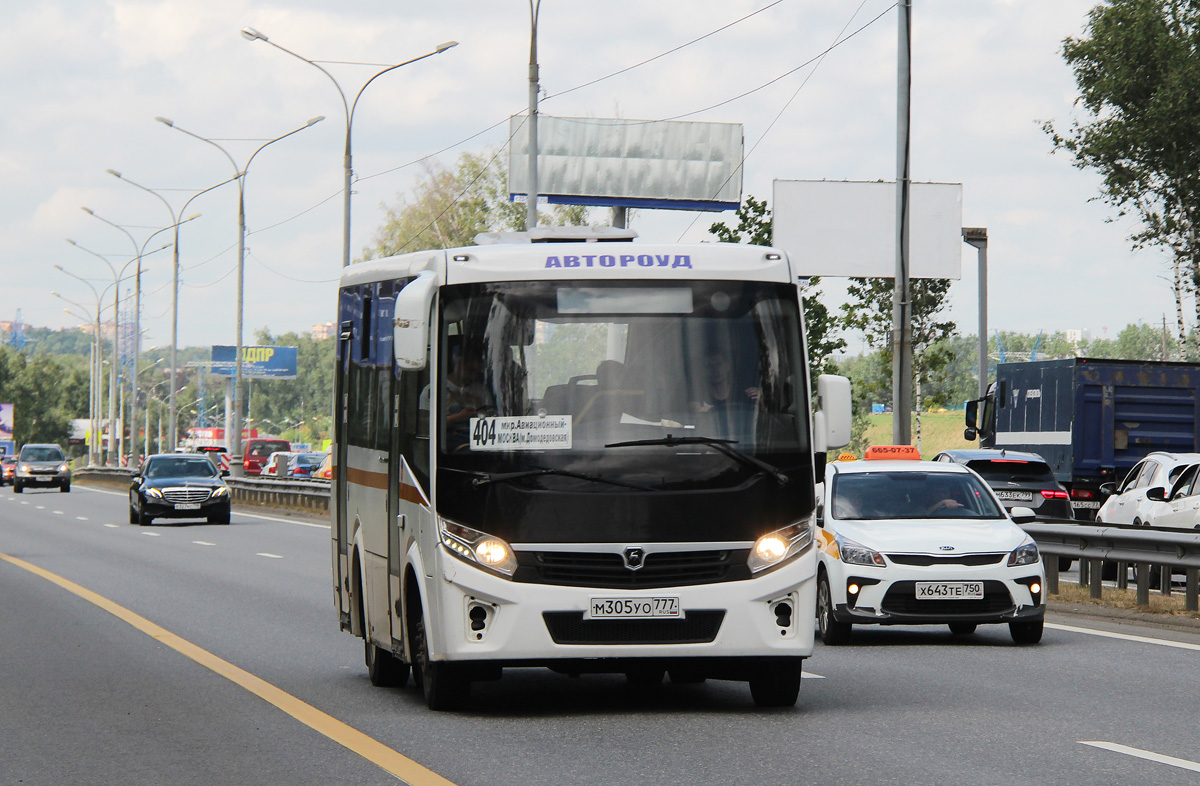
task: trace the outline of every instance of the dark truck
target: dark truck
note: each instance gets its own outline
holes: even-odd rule
[[[969,441],[979,437],[982,446],[1040,453],[1069,492],[1076,519],[1093,520],[1104,498],[1099,489],[1102,483],[1121,480],[1134,465],[1151,451],[1196,452],[1200,447],[1200,364],[1076,358],[1061,360],[1001,364],[985,398],[967,402],[965,436]]]

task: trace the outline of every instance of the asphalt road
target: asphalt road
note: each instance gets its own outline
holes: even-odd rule
[[[851,646],[816,649],[795,709],[765,711],[755,708],[745,684],[715,682],[636,689],[615,676],[570,678],[542,670],[509,670],[501,682],[478,684],[466,713],[430,713],[414,688],[376,689],[367,682],[360,641],[338,631],[332,599],[328,527],[319,521],[235,512],[231,526],[168,522],[144,529],[127,524],[125,497],[116,489],[75,485],[72,492],[0,492],[0,784],[396,784],[395,770],[410,784],[558,786],[562,784],[865,784],[1196,783],[1200,776],[1200,733],[1194,719],[1200,688],[1193,676],[1200,659],[1200,633],[1055,615],[1040,646],[1016,647],[1004,627],[982,627],[974,636],[954,637],[944,628],[856,628]]]

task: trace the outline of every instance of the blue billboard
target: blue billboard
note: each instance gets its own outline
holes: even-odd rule
[[[242,346],[242,377],[253,379],[293,379],[297,376],[298,347],[274,346]],[[235,376],[236,356],[236,347],[213,345],[211,351],[211,361],[210,374],[214,376],[231,377]]]

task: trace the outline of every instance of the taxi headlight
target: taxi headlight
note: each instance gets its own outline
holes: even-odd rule
[[[1023,544],[1010,553],[1007,564],[1010,567],[1033,564],[1037,563],[1040,558],[1036,543],[1030,541]]]
[[[886,567],[886,563],[880,553],[850,539],[838,536],[835,541],[842,561],[849,564],[879,567]]]
[[[156,488],[150,488],[146,490],[146,495],[162,499],[163,495],[160,489]]]
[[[510,546],[501,539],[483,532],[440,518],[438,522],[441,544],[455,556],[506,577],[511,577],[517,566],[516,558]]]
[[[757,540],[751,550],[747,560],[752,574],[781,565],[801,553],[812,542],[811,519],[807,518],[764,535]]]

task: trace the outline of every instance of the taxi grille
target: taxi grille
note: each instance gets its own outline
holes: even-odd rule
[[[1014,608],[1014,602],[1003,582],[994,580],[984,581],[984,598],[980,600],[961,600],[917,599],[915,595],[915,581],[904,581],[892,583],[880,607],[883,612],[896,615],[925,616],[985,615],[1002,613]]]
[[[583,612],[544,612],[543,616],[548,632],[555,643],[584,645],[625,644],[651,645],[656,644],[705,643],[714,642],[722,623],[725,611],[719,610],[688,610],[684,619],[617,619],[585,620]]]
[[[162,490],[164,500],[173,503],[194,503],[206,501],[210,496],[211,492],[208,488],[167,488]]]
[[[515,582],[620,589],[636,589],[703,584],[748,579],[749,572],[746,562],[748,550],[710,550],[679,552],[652,552],[646,555],[643,566],[637,570],[626,568],[622,555],[610,552],[517,552],[518,568],[513,577]]]
[[[915,566],[953,565],[978,566],[996,564],[1005,559],[1007,553],[989,554],[937,555],[911,554],[886,554],[888,560],[896,564]]]

